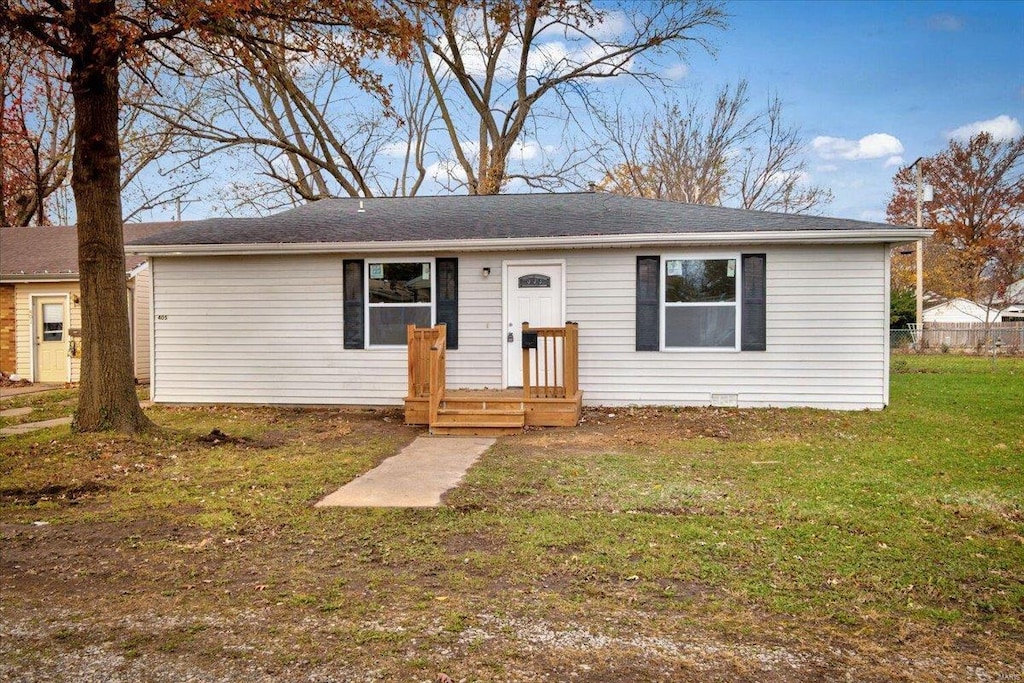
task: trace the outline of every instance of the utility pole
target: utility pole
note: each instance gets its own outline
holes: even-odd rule
[[[919,239],[916,243],[916,321],[919,329],[923,334],[923,239]],[[923,209],[924,193],[923,176],[921,164],[923,157],[919,157],[912,166],[916,171],[916,224],[918,228],[923,228]]]

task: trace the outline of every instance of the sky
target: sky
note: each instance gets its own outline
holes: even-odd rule
[[[730,29],[719,36],[717,58],[692,53],[683,82],[712,85],[747,78],[752,96],[780,95],[788,121],[799,125],[809,144],[808,167],[811,182],[831,188],[836,199],[822,211],[827,215],[883,221],[892,186],[891,179],[898,167],[943,150],[954,134],[963,135],[969,126],[1019,136],[1024,129],[1024,2],[745,2],[730,2]]]
[[[655,65],[680,100],[696,92],[708,97],[722,86],[746,78],[753,106],[777,95],[782,101],[785,120],[801,129],[806,142],[807,182],[832,189],[834,201],[818,211],[826,215],[883,222],[895,171],[920,157],[936,154],[946,147],[950,139],[983,130],[1010,137],[1024,135],[1024,1],[972,2],[774,2],[746,0],[726,3],[730,27],[710,34],[715,55],[693,48],[683,63],[670,56]],[[602,95],[642,102],[647,96],[627,78],[601,80]],[[557,147],[562,129],[536,130],[520,145],[526,154]],[[184,218],[201,218],[225,212],[223,203],[199,201],[188,204]],[[210,185],[245,182],[235,170],[214,171]],[[168,207],[143,217],[150,220],[171,219],[174,209]],[[424,193],[445,193],[440,183],[427,183]],[[508,191],[523,191],[514,185]]]

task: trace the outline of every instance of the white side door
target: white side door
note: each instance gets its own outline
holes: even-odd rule
[[[505,264],[504,281],[506,322],[505,335],[505,353],[506,387],[522,387],[522,362],[521,331],[523,321],[534,327],[559,327],[564,325],[564,262],[539,262],[535,263],[509,263]]]
[[[34,324],[35,364],[35,375],[32,381],[44,383],[62,383],[68,381],[68,357],[66,319],[66,299],[61,298],[35,298]]]

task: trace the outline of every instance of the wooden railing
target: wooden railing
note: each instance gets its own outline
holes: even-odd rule
[[[440,364],[441,388],[443,392],[445,356],[446,326],[442,324],[432,328],[418,328],[413,325],[407,325],[408,365],[408,397],[413,398],[425,398],[432,396],[431,383],[436,383],[438,370],[435,366]]]
[[[523,323],[522,329],[523,335],[536,334],[536,348],[523,348],[523,382],[524,398],[572,398],[579,391],[578,374],[578,323],[568,323],[563,327],[530,327],[527,323]]]
[[[442,324],[437,326],[439,332],[435,341],[429,351],[429,424],[434,425],[437,421],[439,408],[445,396],[446,384],[446,326]]]

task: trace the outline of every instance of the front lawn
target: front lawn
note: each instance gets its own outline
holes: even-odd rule
[[[66,428],[2,439],[0,467],[0,679],[69,680],[100,670],[142,680],[435,680],[441,671],[458,680],[866,680],[1012,680],[1024,674],[1024,361],[1001,358],[994,372],[986,359],[904,356],[893,363],[892,404],[886,411],[846,413],[807,410],[651,409],[588,410],[579,429],[539,429],[498,441],[439,510],[312,509],[315,500],[394,453],[423,430],[402,425],[400,412],[248,408],[152,408],[148,412],[166,431],[134,440],[107,434],[73,438]]]

